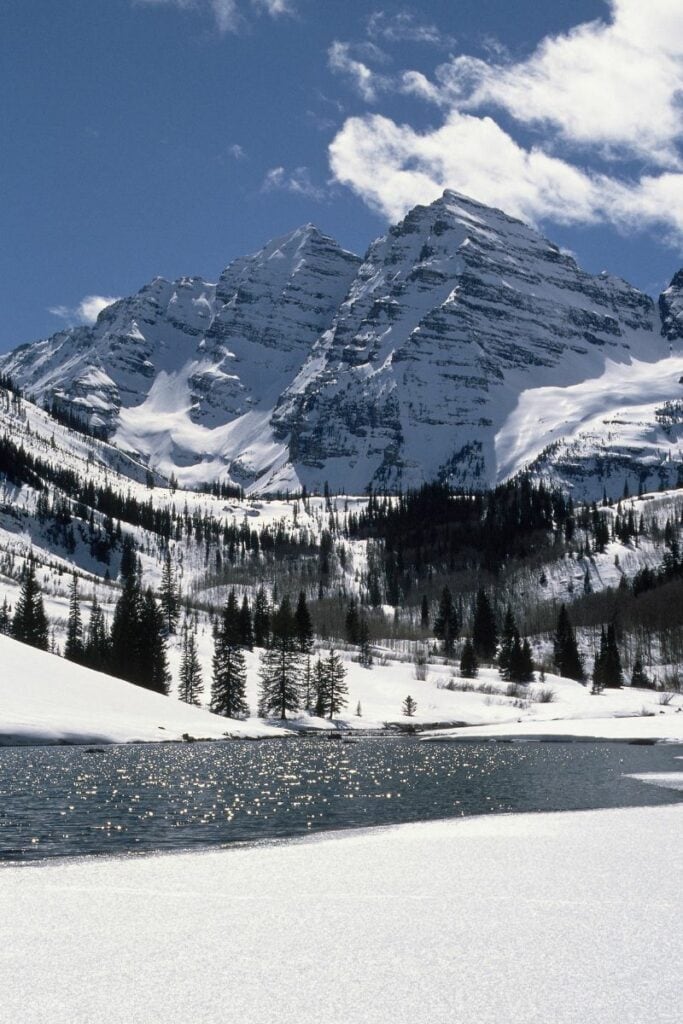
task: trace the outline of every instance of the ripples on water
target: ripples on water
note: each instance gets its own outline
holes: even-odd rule
[[[676,748],[627,746],[619,744],[436,744],[385,738],[347,743],[310,739],[276,741],[112,746],[94,754],[81,747],[0,749],[0,858],[11,860],[94,853],[173,849],[295,835],[317,830],[364,826],[492,812],[556,810],[666,802],[683,799],[683,795],[644,785],[623,777],[623,773],[673,770]]]

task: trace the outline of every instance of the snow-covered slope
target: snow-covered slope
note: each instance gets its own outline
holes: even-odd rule
[[[77,665],[19,643],[0,634],[0,745],[33,744],[37,743],[144,742],[180,740],[185,733],[195,738],[256,737],[282,735],[281,731],[257,721],[228,720],[136,686]]]
[[[520,221],[449,190],[430,206],[418,206],[370,247],[363,263],[310,224],[229,265],[215,285],[194,277],[171,282],[160,279],[104,310],[93,327],[74,328],[0,358],[0,369],[41,400],[56,400],[106,430],[123,450],[187,485],[220,477],[260,492],[300,487],[361,493],[369,486],[404,487],[440,476],[457,484],[487,485],[531,464],[584,493],[623,488],[622,455],[637,462],[634,478],[650,475],[676,449],[680,410],[677,354],[683,349],[683,275],[677,274],[658,304],[617,277],[585,274],[572,258]],[[603,472],[607,458],[619,485]],[[573,472],[578,442],[581,467]]]

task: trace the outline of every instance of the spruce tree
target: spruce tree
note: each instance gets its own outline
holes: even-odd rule
[[[461,655],[460,664],[460,673],[463,678],[475,678],[478,674],[478,661],[474,646],[469,636],[465,642]]]
[[[327,678],[324,666],[322,660],[319,656],[314,664],[312,674],[315,699],[314,709],[316,717],[324,717],[327,704]]]
[[[40,587],[36,578],[33,560],[29,559],[25,571],[19,598],[16,607],[12,623],[11,635],[17,640],[42,650],[47,651],[49,647],[49,627],[47,617],[45,613]]]
[[[559,675],[581,682],[585,682],[585,673],[582,660],[580,656],[573,628],[565,605],[563,604],[560,610],[554,638],[554,664]]]
[[[234,590],[231,590],[221,616],[214,631],[213,678],[211,696],[211,710],[217,714],[232,718],[238,718],[249,714],[249,710],[246,700],[246,663],[244,653],[241,645],[240,614]]]
[[[5,595],[2,606],[0,608],[0,634],[8,635],[11,631],[11,622],[10,611],[6,595]]]
[[[196,632],[187,621],[183,624],[182,639],[182,655],[180,668],[178,698],[188,704],[200,705],[200,696],[203,690],[202,672],[197,649]]]
[[[457,611],[449,588],[445,585],[440,598],[438,610],[433,629],[435,637],[442,641],[444,654],[448,657],[452,656],[459,628],[459,621]]]
[[[254,644],[254,638],[251,613],[246,593],[243,598],[240,610],[240,641],[243,647],[252,651]]]
[[[421,603],[421,628],[425,631],[429,629],[430,616],[429,613],[429,602],[427,596],[423,595]]]
[[[347,702],[348,689],[345,682],[346,672],[342,659],[332,648],[323,663],[325,678],[325,712],[330,719],[339,714]]]
[[[359,630],[360,620],[356,600],[352,597],[349,604],[345,620],[345,633],[348,643],[356,646],[359,642]]]
[[[477,593],[473,625],[472,640],[477,657],[483,660],[492,661],[495,657],[497,645],[497,630],[495,616],[489,600],[484,590],[480,589]]]
[[[417,709],[417,704],[409,694],[405,699],[402,706],[402,711],[405,716],[409,717],[413,717]]]
[[[620,654],[616,638],[616,630],[614,624],[610,624],[607,629],[606,638],[605,651],[601,669],[602,673],[603,685],[607,688],[620,688],[623,683],[623,675]]]
[[[142,637],[140,627],[142,608],[142,594],[135,559],[127,557],[125,546],[121,564],[122,580],[121,593],[115,607],[111,630],[111,648],[110,657],[111,673],[118,677],[137,684],[140,680],[142,653],[141,648],[146,639]]]
[[[109,664],[111,651],[103,613],[96,596],[94,596],[91,611],[85,642],[84,660],[89,667],[98,671],[105,671]]]
[[[313,628],[310,614],[306,600],[305,594],[302,590],[299,595],[295,614],[296,634],[300,652],[303,654],[309,654],[313,647]]]
[[[368,621],[364,614],[359,617],[358,632],[359,664],[365,668],[371,669],[373,663],[372,650],[370,644],[370,634]]]
[[[652,681],[648,676],[644,668],[642,658],[638,653],[634,662],[632,671],[631,682],[632,687],[652,689],[653,685]]]
[[[268,599],[263,584],[257,590],[254,604],[253,621],[253,627],[254,645],[257,647],[264,647],[268,645],[270,638],[270,615]]]
[[[301,656],[297,639],[296,622],[289,599],[286,595],[272,618],[271,627],[271,645],[264,652],[261,659],[259,713],[261,717],[277,716],[284,721],[288,712],[294,712],[299,709],[301,702]]]
[[[519,643],[519,634],[511,607],[507,606],[501,638],[501,643],[500,650],[498,654],[498,665],[503,679],[510,679],[510,664],[515,643]]]
[[[156,600],[150,587],[144,591],[140,605],[140,616],[138,626],[138,648],[139,652],[138,677],[134,681],[145,688],[164,695],[168,695],[171,678],[168,665],[165,634],[167,623],[163,612]]]
[[[69,611],[67,623],[67,632],[64,653],[64,657],[68,660],[82,664],[84,660],[83,628],[80,607],[77,577],[75,571],[72,576],[69,595]]]
[[[173,569],[170,551],[167,548],[165,556],[161,579],[159,594],[164,617],[165,625],[168,634],[175,634],[180,608],[178,589]]]

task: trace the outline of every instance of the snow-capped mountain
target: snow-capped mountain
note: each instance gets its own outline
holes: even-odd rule
[[[93,327],[73,328],[19,349],[0,360],[0,369],[43,402],[55,399],[103,428],[119,447],[187,485],[215,478],[237,482],[257,492],[307,486],[359,492],[368,487],[407,487],[438,476],[459,484],[487,484],[527,468],[590,491],[610,460],[627,450],[637,476],[646,476],[672,457],[671,442],[677,427],[678,369],[673,363],[683,343],[683,272],[677,275],[658,303],[617,277],[584,273],[573,259],[524,223],[449,190],[430,206],[418,206],[370,247],[363,262],[309,225],[270,243],[254,255],[233,261],[214,285],[197,278],[155,282],[104,310]]]

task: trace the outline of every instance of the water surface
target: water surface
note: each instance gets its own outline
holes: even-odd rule
[[[667,803],[683,800],[683,795],[624,777],[629,773],[679,771],[681,746],[637,746],[615,743],[492,744],[422,743],[410,738],[365,738],[351,744],[313,738],[251,742],[115,745],[90,754],[84,747],[0,748],[0,860],[26,860],[58,856],[180,849],[299,835],[321,830],[379,825],[487,813],[565,810]]]

